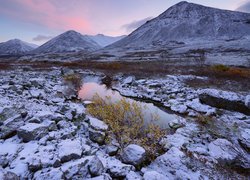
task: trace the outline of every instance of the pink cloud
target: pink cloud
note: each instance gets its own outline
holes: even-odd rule
[[[32,23],[41,25],[50,28],[60,30],[66,30],[73,29],[85,33],[91,33],[91,26],[87,19],[85,18],[83,13],[79,14],[79,11],[70,10],[72,11],[61,12],[59,8],[54,4],[52,2],[57,0],[50,0],[52,1],[46,0],[8,0],[8,3],[4,4],[8,7],[2,6],[0,8],[0,12],[10,17],[20,20],[24,22]]]

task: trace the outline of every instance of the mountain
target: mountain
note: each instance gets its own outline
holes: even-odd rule
[[[129,47],[152,46],[156,45],[157,46],[166,44],[173,41],[188,43],[191,41],[199,40],[197,41],[206,40],[215,40],[219,39],[226,40],[239,39],[250,35],[250,14],[246,13],[236,12],[207,7],[201,5],[190,3],[184,1],[177,4],[171,7],[163,13],[153,20],[149,21],[133,32],[125,38],[112,45],[111,47]]]
[[[99,45],[91,39],[86,35],[83,35],[75,31],[71,30],[57,36],[39,47],[33,51],[31,52],[36,54],[43,53],[55,53],[74,52],[83,51],[87,52],[91,52],[101,48],[101,46]]]
[[[37,47],[38,47],[37,45],[25,42],[18,39],[12,39],[14,40],[10,40],[6,42],[0,43],[0,54],[3,55],[18,55],[23,54],[32,50],[36,48]]]
[[[113,44],[113,43],[118,41],[125,37],[126,37],[126,35],[113,37],[111,36],[107,36],[102,34],[98,34],[94,36],[89,36],[91,39],[101,46],[104,47],[108,45]]]
[[[188,58],[192,59],[205,59],[207,63],[225,63],[229,65],[250,65],[250,14],[241,12],[217,9],[183,1],[171,7],[157,17],[147,22],[126,37],[110,45],[99,51],[93,56],[98,57],[101,59],[107,59],[118,60],[173,60],[174,63],[176,60],[185,59],[185,63]]]

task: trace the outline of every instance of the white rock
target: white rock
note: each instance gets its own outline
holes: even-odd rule
[[[239,139],[241,143],[245,148],[250,150],[250,129],[245,129],[241,131],[240,134],[240,138]]]
[[[238,157],[239,153],[235,147],[234,147],[232,143],[225,139],[216,139],[215,141],[211,142],[208,146],[210,156],[221,162],[227,163],[228,162],[230,163]]]
[[[129,145],[125,148],[124,149],[122,152],[121,157],[123,162],[126,163],[131,164],[136,166],[139,165],[145,160],[146,156],[146,152],[144,148],[135,144],[131,144]]]
[[[145,180],[168,180],[170,179],[165,176],[155,171],[148,171],[144,173],[143,178]]]
[[[102,121],[92,117],[89,117],[89,121],[90,127],[94,129],[94,130],[101,131],[106,131],[108,129],[108,125],[107,125]]]
[[[46,126],[42,124],[31,123],[27,123],[27,124],[21,127],[17,130],[18,137],[22,139],[23,139],[24,142],[27,142],[33,140],[38,140],[47,134],[48,132],[47,126]]]
[[[67,139],[62,141],[58,144],[59,159],[60,158],[62,162],[71,161],[69,160],[75,159],[79,159],[81,157],[82,153],[82,148],[81,143],[78,139],[74,140]]]

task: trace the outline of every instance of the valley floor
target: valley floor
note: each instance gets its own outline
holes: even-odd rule
[[[86,179],[96,177],[96,179],[153,179],[249,179],[250,165],[250,69],[219,66],[178,66],[161,62],[92,62],[56,63],[20,63],[0,64],[0,149],[0,179],[26,178],[31,179]],[[110,82],[104,82],[114,89],[119,91],[122,95],[156,103],[164,109],[180,116],[168,123],[171,129],[162,139],[160,143],[165,152],[149,164],[139,169],[134,167],[133,163],[125,163],[120,157],[116,145],[105,143],[99,141],[107,129],[107,125],[101,121],[90,116],[86,112],[86,102],[76,99],[75,94],[67,94],[67,88],[63,80],[63,74],[74,72],[85,76],[90,74],[103,77],[109,77]]]

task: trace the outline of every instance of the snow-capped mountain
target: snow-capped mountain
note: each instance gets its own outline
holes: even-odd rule
[[[102,34],[98,34],[94,36],[89,36],[91,39],[101,46],[104,47],[108,45],[112,44],[120,40],[125,37],[126,37],[126,35],[113,37],[111,36],[107,36]]]
[[[101,48],[101,46],[91,39],[86,35],[83,35],[75,31],[71,30],[70,30],[52,39],[39,47],[33,51],[31,52],[34,53],[55,53],[74,52],[82,51],[91,52]]]
[[[171,7],[163,13],[154,19],[148,22],[143,25],[126,37],[110,46],[111,48],[118,47],[137,47],[158,46],[167,44],[171,42],[190,43],[190,41],[195,41],[204,42],[208,40],[226,40],[230,41],[231,40],[240,39],[250,35],[250,14],[219,9],[207,7],[201,5],[190,3],[184,1],[177,4]]]
[[[0,43],[0,54],[3,55],[17,55],[26,53],[36,48],[37,47],[38,47],[37,45],[25,42],[18,39],[14,39],[10,40],[6,42]]]

